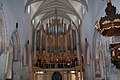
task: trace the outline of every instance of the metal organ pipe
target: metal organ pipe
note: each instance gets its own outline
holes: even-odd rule
[[[76,33],[74,29],[73,32],[73,51],[76,50]]]
[[[52,25],[50,23],[50,34],[52,34]]]
[[[52,35],[54,35],[54,26],[52,24]]]
[[[55,34],[57,37],[57,24],[55,24]]]
[[[70,47],[70,51],[73,51],[73,38],[72,33],[72,29],[70,29],[70,43],[71,43]]]
[[[62,22],[62,34],[64,34],[64,24]]]
[[[64,34],[68,33],[67,32],[67,28],[65,23],[64,25]]]
[[[68,50],[71,50],[71,40],[70,35],[70,31],[69,29],[68,36]]]
[[[50,22],[48,25],[48,34],[50,34]]]
[[[58,25],[58,35],[62,34],[61,33],[61,25],[62,24]]]
[[[76,33],[75,31],[74,38],[74,50],[78,49],[77,48],[76,43]]]
[[[42,30],[40,28],[40,52],[42,52]]]
[[[47,32],[47,28],[48,30],[47,24],[45,25],[46,27],[46,34]]]
[[[38,29],[36,36],[37,40],[36,38],[36,49],[39,50],[40,44],[39,40],[40,42],[40,31]]]
[[[57,49],[55,50],[60,49],[57,51],[60,51],[60,53],[64,53],[65,50],[67,52],[69,50],[73,53],[75,49],[76,51],[76,34],[73,32],[76,32],[72,29],[71,22],[68,28],[68,31],[66,25],[63,21],[63,18],[61,22],[60,23],[59,19],[55,18],[55,20],[54,18],[50,24],[50,18],[49,21],[46,25],[46,31],[44,31],[44,29],[43,25],[40,26],[39,33],[39,49],[40,53],[43,53],[43,51],[47,51],[45,52],[48,53],[48,49],[49,49],[49,52],[52,53],[53,53],[53,50]],[[47,41],[47,39],[49,40],[49,38],[47,37],[52,36],[51,38],[53,39],[53,45],[49,45],[49,41]],[[62,43],[58,41],[60,41],[64,38],[65,40],[65,44],[60,44]],[[56,47],[55,48],[55,49],[52,48]]]
[[[43,44],[42,42],[43,46],[43,50],[45,51],[46,41],[46,37],[44,29],[43,32]]]
[[[63,29],[63,23],[61,23],[61,34],[63,35],[64,34]]]

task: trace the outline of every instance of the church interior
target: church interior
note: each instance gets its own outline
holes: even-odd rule
[[[0,80],[120,80],[120,5],[120,0],[0,0]]]

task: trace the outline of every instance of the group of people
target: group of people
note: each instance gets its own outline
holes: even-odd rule
[[[56,59],[55,61],[51,61],[47,62],[47,61],[43,59],[44,60],[40,59],[37,59],[37,61],[36,66],[42,68],[71,68],[77,66],[78,66],[79,63],[78,62],[77,56],[74,60],[69,60],[71,59],[67,60],[63,60],[63,61]]]

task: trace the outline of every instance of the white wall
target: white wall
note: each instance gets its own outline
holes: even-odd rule
[[[24,7],[24,3],[25,5],[24,0],[3,0],[1,1],[3,5],[3,9],[5,16],[6,23],[7,27],[7,32],[8,36],[7,34],[8,42],[9,43],[10,38],[13,31],[15,30],[16,26],[16,22],[18,22],[18,27],[19,35],[21,44],[21,48],[29,38],[31,44],[31,39],[32,35],[31,37],[32,29],[31,31],[32,26],[31,28],[30,17],[30,16],[26,11],[25,13]]]
[[[32,39],[32,30],[30,18],[30,13],[29,15],[26,11],[25,13],[24,6],[25,3],[24,0],[0,0],[0,4],[1,3],[3,4],[3,8],[2,6],[4,13],[6,22],[7,30],[7,37],[6,35],[7,39],[7,47],[9,47],[9,41],[13,32],[16,28],[16,22],[18,22],[18,29],[20,40],[20,44],[21,52],[22,54],[22,50],[24,45],[27,41],[28,40],[29,40],[30,46],[31,49]],[[4,66],[0,64],[0,68],[4,67]],[[0,56],[0,60],[2,59]]]
[[[83,18],[83,20],[81,26],[81,37],[82,49],[84,49],[85,42],[85,38],[87,38],[90,45],[92,48],[92,44],[94,31],[95,22],[100,19],[100,18],[105,16],[105,9],[107,5],[107,4],[106,0],[89,0],[88,5],[88,10],[85,14]],[[120,5],[120,0],[112,0],[112,4],[117,8],[117,11],[120,15],[120,10],[119,3]]]
[[[89,0],[88,3],[88,11],[86,12],[84,17],[83,18],[82,24],[80,28],[81,28],[81,45],[82,43],[81,47],[82,45],[82,49],[84,52],[85,44],[85,38],[89,39],[88,40],[88,42],[90,46],[91,52],[92,52],[93,45],[92,47],[93,41],[94,27],[96,21],[100,19],[101,17],[105,16],[105,9],[107,5],[107,4],[106,0]],[[117,12],[119,12],[120,14],[120,10],[119,3],[120,5],[120,0],[112,0],[113,5],[117,7]],[[88,73],[93,75],[90,76],[93,77],[94,77],[92,72]],[[90,80],[94,80],[92,79],[90,78]]]
[[[106,1],[105,0],[101,1],[103,0],[89,0],[88,6],[88,10],[85,14],[82,22],[81,29],[81,37],[82,41],[81,39],[82,43],[81,41],[83,50],[84,48],[85,41],[84,43],[85,39],[86,38],[87,38],[90,45],[92,48],[92,43],[94,30],[94,26],[96,21],[100,19],[101,16],[104,16],[105,13],[104,10],[106,6]]]

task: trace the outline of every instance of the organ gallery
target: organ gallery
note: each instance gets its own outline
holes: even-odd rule
[[[77,49],[77,31],[76,26],[75,28],[71,22],[67,23],[66,22],[64,18],[56,16],[58,15],[56,13],[55,16],[49,18],[47,23],[43,25],[43,23],[41,23],[37,30],[35,35],[36,37],[35,49],[36,51],[36,58],[33,62],[33,68],[34,74],[38,75],[49,76],[51,77],[52,80],[57,80],[55,79],[59,78],[59,80],[62,80],[62,78],[72,79],[76,79],[75,78],[79,80],[83,78],[84,72],[83,62],[79,60],[78,59],[79,56],[76,54],[78,54]],[[69,77],[71,74],[71,78]],[[53,76],[50,76],[51,74]]]
[[[45,61],[47,63],[52,63],[50,62],[54,63],[59,62],[61,63],[69,61],[73,61],[77,59],[77,52],[76,39],[76,35],[75,28],[74,30],[71,23],[70,23],[67,28],[66,22],[65,24],[64,22],[64,18],[60,19],[56,16],[57,17],[53,17],[53,19],[50,19],[49,17],[49,22],[45,25],[41,24],[38,30],[37,29],[36,38],[36,54],[37,60]]]

